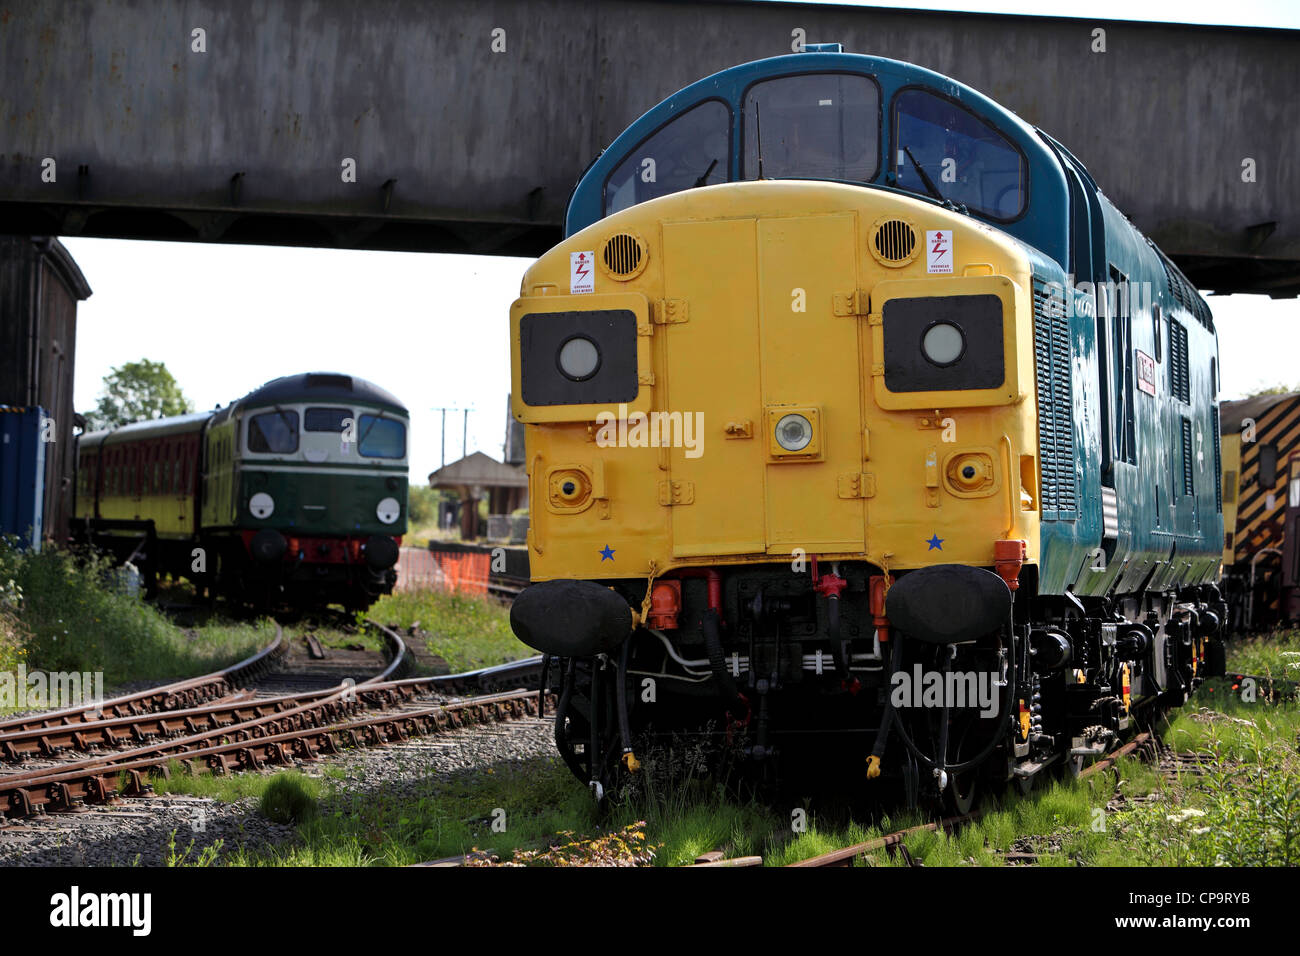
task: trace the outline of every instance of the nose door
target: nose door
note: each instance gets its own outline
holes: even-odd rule
[[[865,551],[865,497],[871,491],[863,472],[863,321],[852,308],[835,309],[836,296],[851,302],[858,288],[856,216],[849,214],[763,220],[758,223],[759,339],[763,425],[761,440],[765,474],[765,537],[768,554],[789,554],[796,546],[810,552]]]
[[[674,557],[764,553],[763,438],[757,429],[761,416],[756,259],[756,222],[753,218],[703,222],[666,223],[663,227],[665,295],[685,308],[685,321],[655,326],[655,347],[666,349],[668,409],[699,427],[695,449],[677,445],[661,453],[668,469],[662,473],[660,502],[670,505]]]

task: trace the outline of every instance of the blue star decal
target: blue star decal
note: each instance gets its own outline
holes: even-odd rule
[[[613,560],[614,553],[614,549],[612,549],[607,545],[600,551],[602,562],[606,560]]]
[[[942,544],[944,539],[939,538],[936,532],[932,537],[933,538],[927,540],[928,550],[942,550]]]

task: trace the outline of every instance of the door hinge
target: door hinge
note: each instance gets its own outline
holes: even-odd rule
[[[838,316],[847,316],[866,315],[870,313],[869,302],[869,294],[863,290],[857,290],[853,292],[833,295],[834,314]]]
[[[676,505],[688,505],[694,503],[694,483],[690,481],[678,480],[665,480],[658,483],[659,504],[666,507]]]
[[[655,324],[676,324],[688,322],[688,303],[686,299],[673,299],[665,298],[657,301],[653,309],[653,320]]]
[[[838,497],[846,499],[865,498],[874,497],[875,493],[874,475],[867,473],[851,473],[838,476]]]

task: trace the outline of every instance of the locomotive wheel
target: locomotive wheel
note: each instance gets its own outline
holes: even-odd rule
[[[980,790],[980,778],[979,767],[959,774],[953,774],[945,791],[945,802],[950,810],[956,815],[963,816],[970,813],[978,799]]]
[[[1026,777],[1017,775],[1014,776],[1015,786],[1018,793],[1022,796],[1028,796],[1034,789],[1041,771]]]
[[[956,815],[963,816],[971,812],[979,797],[982,783],[982,767],[977,766],[963,772],[951,774],[943,795],[945,806]],[[972,723],[967,722],[951,757],[952,763],[959,763],[962,758],[963,748],[970,734]]]

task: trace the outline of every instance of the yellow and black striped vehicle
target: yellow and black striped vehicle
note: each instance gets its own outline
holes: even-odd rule
[[[334,373],[308,373],[278,378],[222,409],[136,423],[80,436],[74,531],[78,537],[138,567],[149,587],[160,572],[190,578],[202,587],[251,605],[308,607],[336,603],[361,610],[392,589],[407,510],[407,410],[393,395],[362,379]]]
[[[1236,630],[1264,629],[1300,620],[1300,392],[1258,396],[1221,405],[1224,505],[1223,590],[1230,609],[1229,624]]]

